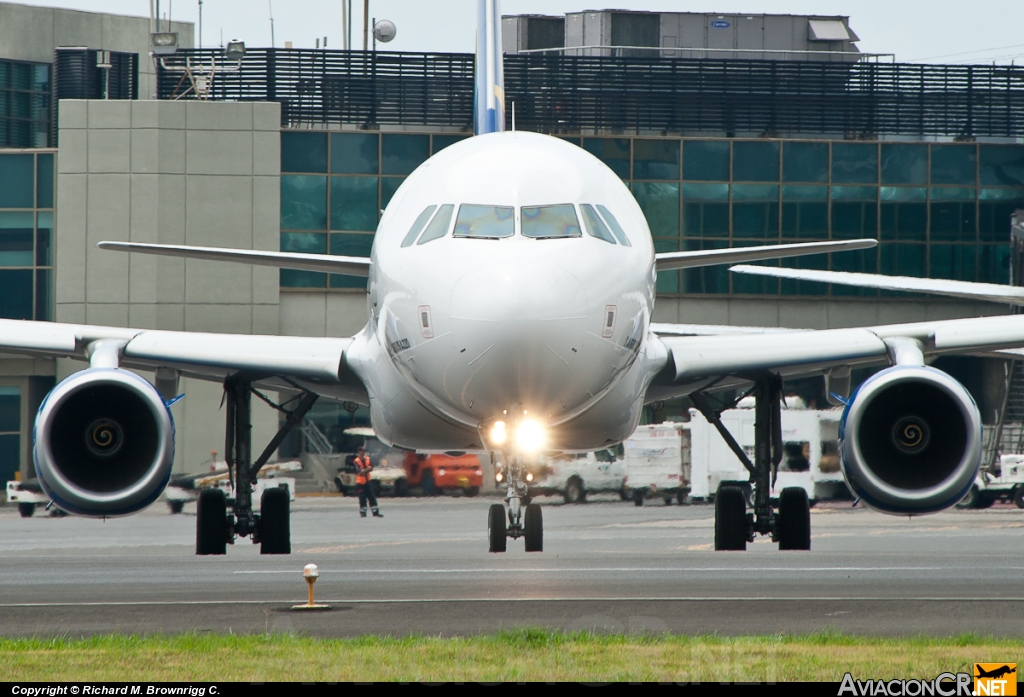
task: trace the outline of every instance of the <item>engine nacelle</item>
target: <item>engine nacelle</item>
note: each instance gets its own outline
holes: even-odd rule
[[[860,386],[846,407],[840,429],[840,446],[844,476],[850,489],[871,507],[886,513],[905,515],[938,512],[959,502],[974,483],[980,464],[982,438],[981,417],[973,398],[961,384],[942,371],[926,366],[897,365],[875,374]]]
[[[155,501],[168,484],[174,457],[174,427],[170,413],[156,389],[145,379],[126,370],[97,368],[79,372],[62,381],[47,396],[38,412],[35,426],[33,455],[37,474],[45,492],[58,507],[74,514],[95,517],[123,516],[137,512]]]

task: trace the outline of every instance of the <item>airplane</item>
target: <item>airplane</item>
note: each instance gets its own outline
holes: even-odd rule
[[[681,269],[869,248],[875,239],[656,253],[644,214],[619,176],[583,149],[554,137],[505,129],[498,0],[479,0],[474,136],[446,148],[422,164],[399,188],[380,219],[370,258],[105,241],[101,249],[346,274],[368,278],[369,319],[356,336],[318,338],[197,333],[24,321],[0,321],[0,351],[85,360],[89,367],[63,380],[47,396],[37,414],[32,455],[41,486],[56,506],[74,515],[98,517],[130,515],[153,503],[167,485],[174,454],[173,425],[169,410],[181,375],[224,383],[227,459],[235,488],[232,500],[215,488],[202,491],[198,500],[196,553],[221,556],[237,537],[251,537],[265,555],[291,551],[288,493],[269,488],[255,507],[252,482],[286,436],[320,397],[368,406],[377,436],[388,445],[412,449],[492,451],[504,459],[506,499],[488,510],[489,550],[504,553],[508,538],[523,538],[526,552],[543,551],[543,512],[527,498],[525,460],[535,452],[601,450],[626,439],[637,427],[644,405],[686,395],[717,428],[750,473],[750,482],[723,482],[715,498],[715,549],[742,550],[759,535],[769,536],[783,549],[810,549],[810,507],[803,488],[786,488],[775,503],[768,493],[783,452],[779,412],[784,378],[823,374],[829,393],[846,402],[842,426],[842,467],[849,487],[865,504],[889,514],[914,515],[942,510],[958,503],[976,479],[981,453],[981,417],[968,391],[950,376],[925,364],[934,355],[1024,348],[1024,316],[1007,316],[811,331],[652,323],[657,274]],[[749,458],[718,418],[733,403],[717,401],[715,394],[737,389],[756,398],[755,454]],[[251,398],[269,400],[263,389],[296,395],[276,407],[286,415],[283,425],[258,456],[252,448]],[[851,393],[850,369],[867,365],[885,367]],[[749,513],[745,488],[754,491]],[[132,371],[153,371],[152,381]]]

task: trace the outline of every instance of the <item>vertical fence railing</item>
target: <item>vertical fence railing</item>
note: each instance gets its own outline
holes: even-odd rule
[[[517,128],[554,132],[626,129],[648,131],[788,134],[809,133],[863,137],[903,134],[960,136],[1024,137],[1024,66],[952,66],[861,62],[853,63],[765,60],[681,59],[531,54],[505,56],[506,96],[516,103]],[[281,102],[283,125],[322,124],[453,126],[468,129],[472,124],[473,56],[469,54],[433,54],[292,49],[250,49],[238,64],[227,64],[217,50],[191,49],[169,56],[158,70],[158,92],[160,99],[195,98],[179,70],[189,57],[194,65],[218,63],[209,97],[232,100],[273,100]]]

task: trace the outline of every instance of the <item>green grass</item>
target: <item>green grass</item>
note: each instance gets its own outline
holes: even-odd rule
[[[971,672],[974,661],[1019,661],[1023,658],[1021,640],[964,635],[946,638],[868,638],[829,633],[795,636],[735,637],[566,633],[524,628],[486,636],[448,638],[415,636],[397,638],[372,636],[349,639],[319,639],[290,635],[251,635],[105,636],[83,639],[0,639],[0,660],[6,681],[100,680],[135,681],[357,681],[361,680],[454,681],[580,680],[585,681],[745,681],[840,680],[847,670],[856,678],[933,678],[941,672]]]

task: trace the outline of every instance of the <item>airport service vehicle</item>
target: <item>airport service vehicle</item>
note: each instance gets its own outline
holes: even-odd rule
[[[581,453],[554,453],[542,455],[535,466],[529,468],[533,478],[528,483],[529,496],[548,495],[562,495],[566,503],[584,503],[588,493],[613,492],[624,497],[625,464],[621,448]]]
[[[1024,508],[1024,454],[1006,454],[999,456],[994,466],[982,468],[969,492],[957,506],[961,508],[970,508],[977,509],[991,507],[996,501],[1012,501],[1019,508]]]
[[[9,480],[6,485],[6,499],[8,503],[17,503],[20,517],[32,517],[37,506],[41,505],[46,506],[50,503],[50,499],[45,493],[37,479],[26,482],[15,480]]]
[[[772,499],[778,499],[783,489],[791,487],[803,488],[810,502],[849,495],[842,476],[838,453],[839,425],[842,414],[838,409],[820,410],[782,409],[780,413],[783,456],[777,465],[775,482],[770,491]],[[749,479],[749,473],[714,427],[694,408],[687,427],[691,435],[692,497],[703,500],[712,498],[723,481],[741,481]],[[721,413],[721,421],[736,438],[738,443],[748,455],[753,454],[755,442],[755,409],[741,406]]]
[[[810,519],[807,490],[788,486],[773,503],[771,473],[784,457],[780,406],[785,378],[824,375],[829,393],[848,403],[841,421],[840,455],[845,481],[864,503],[887,514],[916,515],[942,510],[961,500],[976,480],[981,453],[981,418],[966,388],[926,362],[936,355],[1020,350],[1024,345],[1024,315],[1009,315],[813,331],[652,322],[657,275],[682,269],[872,248],[873,239],[656,253],[642,209],[619,177],[596,157],[569,142],[535,133],[506,131],[500,16],[496,0],[479,0],[474,136],[442,149],[406,177],[380,217],[369,258],[102,240],[100,250],[291,268],[368,278],[368,321],[351,337],[256,336],[9,320],[0,321],[0,351],[83,361],[88,367],[62,380],[46,397],[35,420],[33,456],[41,488],[58,508],[80,516],[103,517],[133,514],[158,500],[169,480],[174,456],[172,406],[181,375],[223,384],[226,448],[236,495],[210,487],[199,492],[196,553],[219,555],[240,535],[259,542],[262,554],[290,554],[289,495],[270,488],[255,502],[253,483],[286,436],[321,398],[369,406],[373,428],[382,442],[414,451],[492,451],[506,462],[505,502],[488,510],[489,550],[504,553],[508,538],[523,538],[526,552],[543,551],[543,516],[538,504],[525,505],[527,463],[538,451],[596,451],[624,441],[636,430],[644,405],[686,395],[725,438],[748,472],[753,491],[750,507],[741,488],[722,484],[715,498],[715,548],[742,549],[759,534],[777,541],[781,549],[809,549]],[[924,279],[907,279],[746,266],[735,270],[949,295],[1024,305],[1024,288]],[[722,424],[720,392],[737,388],[756,400],[752,458]],[[251,398],[264,390],[285,391],[281,429],[264,447],[252,449]],[[884,368],[851,391],[850,369],[862,365]]]
[[[419,487],[424,495],[431,496],[442,493],[460,492],[467,496],[476,496],[481,489],[483,472],[479,458],[473,454],[451,452],[447,453],[406,453],[403,462],[406,483],[400,496],[407,495],[410,488]]]
[[[371,427],[353,427],[344,430],[344,435],[365,445],[367,454],[370,458],[373,469],[370,474],[370,481],[375,496],[387,495],[404,496],[408,490],[405,481],[405,471],[401,464],[403,459],[403,453],[381,442]],[[355,452],[342,454],[342,465],[337,470],[334,482],[337,491],[345,495],[355,495],[357,471],[354,462]]]
[[[668,422],[639,426],[625,443],[625,467],[624,498],[631,498],[636,506],[642,506],[645,499],[661,498],[669,506],[674,498],[682,506],[690,491],[690,433],[682,423]]]
[[[226,498],[231,499],[234,489],[227,464],[223,462],[223,466],[215,466],[208,472],[173,476],[164,492],[164,497],[172,514],[181,513],[185,504],[197,500],[201,489],[215,487],[223,491]],[[286,475],[302,469],[301,462],[294,460],[268,464],[264,467],[254,485],[254,491],[258,497],[268,488],[283,488],[288,490],[290,502],[295,499],[295,479]]]

